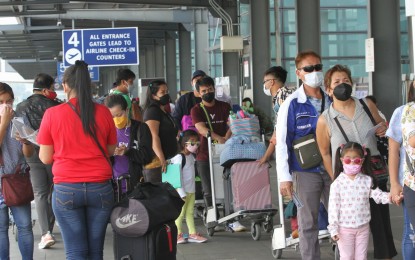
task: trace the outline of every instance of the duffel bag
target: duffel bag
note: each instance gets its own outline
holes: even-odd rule
[[[153,228],[162,224],[176,220],[180,214],[184,203],[175,189],[168,183],[154,183],[146,182],[137,184],[133,191],[119,203],[116,204],[111,214],[111,224],[115,232],[126,237],[136,237],[141,236],[152,230]]]
[[[260,159],[265,154],[266,150],[265,144],[262,142],[251,142],[245,143],[229,143],[225,144],[225,148],[223,150],[220,155],[220,165],[224,167],[230,167],[236,162],[247,161],[251,161]]]

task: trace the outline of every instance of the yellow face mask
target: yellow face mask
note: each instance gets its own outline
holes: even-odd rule
[[[128,120],[127,116],[123,115],[124,116],[116,117],[113,118],[116,128],[121,129],[125,128],[128,122]]]

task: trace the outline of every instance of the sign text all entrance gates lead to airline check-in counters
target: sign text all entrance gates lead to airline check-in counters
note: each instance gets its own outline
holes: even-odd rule
[[[104,66],[127,65],[138,64],[138,32],[137,28],[107,28],[103,29],[68,30],[63,30],[64,63],[66,67],[74,64],[76,60],[82,59],[91,66]]]

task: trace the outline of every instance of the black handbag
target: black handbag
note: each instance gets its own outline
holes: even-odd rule
[[[383,137],[376,136],[377,140],[377,148],[386,164],[388,163],[388,137],[385,136]],[[362,104],[363,108],[369,117],[373,125],[376,126],[376,123],[366,103],[361,99],[359,99],[360,103]]]
[[[138,183],[134,190],[123,199],[114,208],[111,214],[111,224],[115,232],[121,235],[129,237],[136,237],[141,236],[152,230],[154,228],[162,224],[174,221],[177,219],[181,212],[184,202],[174,188],[168,183],[154,183],[147,182],[143,183]]]

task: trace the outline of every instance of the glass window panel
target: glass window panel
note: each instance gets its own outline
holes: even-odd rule
[[[270,8],[274,8],[274,1],[279,1],[277,0],[269,0],[269,2]]]
[[[366,6],[368,0],[335,0],[337,1],[329,0],[321,0],[320,2],[320,6],[323,7],[333,7],[337,6],[339,7],[358,6]]]
[[[361,59],[323,59],[323,71],[325,72],[333,66],[337,64],[346,65],[351,70],[351,74],[353,79],[361,77],[368,77],[368,75],[366,71],[365,63],[365,59],[363,58],[359,58]]]
[[[321,20],[321,31],[324,32],[352,31],[367,31],[367,9],[323,9],[320,14]]]
[[[405,13],[405,9],[401,9],[400,12],[400,31],[403,32],[408,32],[408,28],[407,26],[408,20]]]
[[[270,32],[275,33],[276,29],[275,28],[275,12],[272,10],[270,10],[270,15],[269,13],[270,20],[269,18],[270,26]]]
[[[294,35],[285,35],[282,37],[283,47],[283,57],[286,58],[292,58],[296,56],[297,52],[296,40],[296,36]]]
[[[241,36],[245,37],[250,35],[250,19],[249,14],[245,14],[240,16],[240,32]]]
[[[280,7],[295,7],[295,0],[280,0]]]
[[[295,63],[293,59],[289,60],[284,60],[282,61],[283,65],[282,66],[286,69],[288,73],[287,72],[287,77],[286,84],[295,84],[297,79],[297,77],[295,73],[296,68],[295,67]]]
[[[365,56],[365,40],[368,36],[365,34],[326,34],[321,36],[322,57],[345,56]]]
[[[282,20],[283,32],[295,32],[296,30],[296,25],[295,10],[291,9],[287,9],[289,10],[283,10],[282,13]]]
[[[411,73],[410,68],[410,64],[401,64],[401,73],[404,74],[409,74]]]
[[[240,3],[240,14],[250,13],[249,12],[250,5],[248,4],[246,4]]]
[[[405,34],[401,34],[401,56],[409,56],[409,42],[408,35],[406,32]]]
[[[271,35],[270,38],[270,48],[271,46],[270,51],[271,59],[275,59],[276,57],[276,37],[275,35]]]
[[[403,7],[405,6],[405,0],[400,0],[400,6]]]

